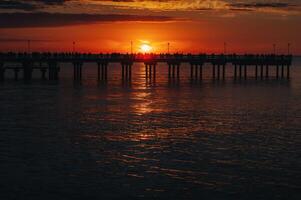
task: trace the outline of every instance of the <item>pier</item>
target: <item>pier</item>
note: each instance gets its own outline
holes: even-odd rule
[[[53,81],[59,80],[60,64],[65,63],[73,63],[74,81],[80,81],[83,76],[83,71],[84,63],[95,63],[97,67],[97,77],[99,81],[106,81],[108,77],[109,63],[119,63],[121,68],[120,78],[125,81],[130,81],[132,77],[132,67],[134,63],[144,63],[146,75],[146,79],[152,78],[156,78],[158,63],[166,63],[168,66],[168,78],[173,79],[179,79],[181,71],[180,68],[185,67],[182,63],[188,63],[190,67],[190,80],[202,80],[204,68],[202,67],[206,64],[210,64],[212,71],[212,79],[217,80],[226,80],[226,70],[232,67],[233,71],[232,79],[237,80],[247,80],[248,77],[252,77],[258,80],[266,80],[273,75],[269,72],[273,67],[275,72],[274,78],[279,79],[290,79],[290,68],[292,64],[292,55],[277,55],[271,54],[259,55],[249,54],[241,55],[231,54],[227,55],[205,54],[123,54],[116,53],[110,54],[90,54],[68,53],[0,53],[0,82],[5,81],[5,72],[11,69],[14,73],[14,79],[17,80],[21,77],[18,75],[22,72],[23,80],[27,82],[32,79],[32,74],[34,70],[39,70],[41,74],[41,79]],[[253,67],[255,73],[251,75],[247,71]]]

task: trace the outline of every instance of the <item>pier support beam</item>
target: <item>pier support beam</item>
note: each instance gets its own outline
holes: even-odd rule
[[[4,68],[4,63],[0,63],[0,82],[3,82],[4,80],[5,69]]]
[[[41,78],[42,80],[46,80],[46,73],[47,69],[46,68],[42,68],[41,71]]]
[[[235,63],[234,68],[234,78],[236,81],[237,77],[237,65]]]
[[[290,79],[290,65],[287,65],[287,79]]]
[[[269,78],[269,65],[266,65],[266,78]]]
[[[75,62],[73,63],[74,73],[74,80],[77,81],[82,79],[82,69],[83,63],[81,62]],[[49,74],[53,74],[51,73],[49,72]],[[51,80],[50,77],[49,79]]]
[[[121,63],[122,69],[122,80],[126,80],[130,81],[132,77],[132,65],[134,64],[130,63]],[[107,69],[107,67],[104,68]]]
[[[175,65],[173,63],[172,68],[172,78],[175,78]]]
[[[220,65],[217,65],[217,77],[219,81],[220,78]]]
[[[104,80],[107,80],[108,78],[108,64],[106,63],[104,64],[103,65],[103,74]]]
[[[215,68],[215,64],[213,64],[212,69],[212,78],[215,79],[216,72]]]
[[[97,65],[97,73],[98,81],[102,81],[107,80],[107,65],[109,64],[105,63],[98,62]],[[124,73],[124,67],[122,64],[122,71],[123,69],[122,73]]]
[[[20,69],[18,68],[14,68],[14,78],[16,82],[18,79],[18,77]]]
[[[255,78],[257,81],[258,75],[258,65],[255,65]]]
[[[173,78],[177,77],[178,79],[180,76],[180,63],[168,63],[169,67],[169,78]]]
[[[260,78],[263,79],[263,65],[261,65],[260,68]]]
[[[57,62],[48,62],[48,79],[51,80],[58,80],[59,67]]]
[[[97,77],[99,82],[101,79],[102,74],[101,71],[101,63],[97,63]]]
[[[247,65],[244,65],[244,78],[246,81],[247,77]]]
[[[203,63],[191,63],[190,66],[191,64],[190,72],[190,76],[191,80],[202,80],[203,76]]]
[[[146,78],[149,79],[153,79],[151,78],[155,79],[156,78],[157,64],[155,63],[145,63]],[[170,67],[169,69],[169,77],[170,75]]]
[[[200,76],[199,78],[200,78],[201,81],[203,78],[203,63],[199,65],[200,69],[200,74],[199,72]]]
[[[193,79],[194,71],[194,67],[195,65],[194,64],[190,64],[190,79],[192,80]]]
[[[32,67],[33,63],[31,62],[23,62],[23,80],[26,82],[31,80],[32,78],[32,71],[33,71]]]
[[[223,72],[222,77],[224,81],[225,79],[226,71],[226,67],[224,63],[222,66],[222,72],[223,70],[222,74]]]

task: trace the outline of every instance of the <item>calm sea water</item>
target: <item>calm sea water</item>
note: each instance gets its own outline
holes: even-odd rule
[[[296,58],[291,73],[291,80],[287,81],[274,80],[258,81],[251,79],[247,81],[233,82],[231,78],[232,70],[228,72],[226,82],[210,80],[211,70],[201,83],[190,84],[188,66],[183,67],[180,82],[168,81],[166,66],[160,65],[158,70],[160,74],[155,81],[146,81],[144,67],[138,64],[133,67],[133,79],[131,84],[122,84],[120,77],[120,66],[112,65],[109,69],[109,79],[107,84],[99,84],[96,79],[96,65],[86,65],[84,71],[84,79],[81,84],[73,83],[71,66],[67,64],[61,66],[60,83],[41,82],[38,78],[30,84],[8,80],[0,86],[0,199],[120,199],[124,198],[173,199],[301,199],[301,60]]]

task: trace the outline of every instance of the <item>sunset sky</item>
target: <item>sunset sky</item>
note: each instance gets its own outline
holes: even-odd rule
[[[35,51],[72,51],[74,40],[76,51],[85,52],[131,52],[131,41],[133,41],[133,51],[138,52],[143,44],[151,45],[153,52],[167,52],[167,44],[170,43],[170,52],[190,52],[197,53],[201,52],[216,53],[222,53],[224,49],[224,42],[227,42],[227,53],[273,53],[273,44],[276,44],[277,53],[287,53],[288,43],[291,43],[291,51],[295,54],[301,54],[301,0],[273,0],[267,1],[251,0],[121,0],[0,0],[0,51],[27,51],[28,47],[27,41],[30,40],[30,50]]]

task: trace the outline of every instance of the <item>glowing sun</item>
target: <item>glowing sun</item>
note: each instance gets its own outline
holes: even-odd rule
[[[148,53],[152,50],[152,46],[151,46],[148,44],[142,44],[140,47],[140,51],[143,53]]]

